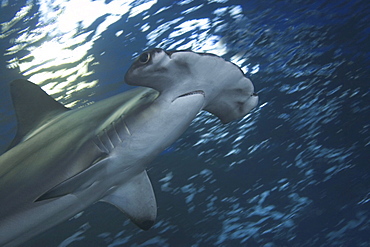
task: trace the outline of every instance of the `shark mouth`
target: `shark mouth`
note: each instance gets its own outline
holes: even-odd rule
[[[192,95],[199,94],[203,95],[204,98],[205,96],[205,95],[204,91],[200,90],[194,90],[196,91],[192,91],[181,95],[176,98],[184,97]]]
[[[205,97],[205,95],[204,91],[200,90],[194,90],[196,91],[192,91],[181,95],[172,100],[173,103],[176,99],[177,99],[193,95],[203,95],[201,96]]]

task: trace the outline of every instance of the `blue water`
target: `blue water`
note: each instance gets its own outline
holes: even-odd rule
[[[370,246],[370,35],[370,4],[366,1],[235,1],[220,0],[198,1],[126,1],[122,0],[36,1],[1,1],[0,10],[0,72],[1,76],[0,119],[0,150],[5,150],[15,134],[16,125],[7,83],[16,78],[28,78],[61,102],[73,108],[97,101],[129,89],[123,82],[123,76],[135,57],[147,48],[184,49],[215,53],[239,65],[253,82],[260,97],[259,106],[244,119],[224,125],[209,113],[202,113],[194,121],[182,138],[153,162],[149,172],[158,201],[158,219],[153,228],[146,232],[139,230],[116,209],[102,203],[97,203],[74,217],[27,242],[23,246],[300,246]]]

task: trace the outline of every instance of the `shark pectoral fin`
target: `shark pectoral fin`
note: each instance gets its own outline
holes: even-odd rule
[[[105,169],[103,164],[104,160],[102,160],[99,164],[99,162],[79,173],[75,175],[60,183],[36,199],[35,202],[51,199],[63,196],[68,194],[72,194],[76,192],[87,188],[94,183],[94,174],[101,173],[102,169]],[[101,156],[104,157],[106,156]]]
[[[134,223],[143,230],[147,230],[151,228],[156,218],[157,212],[157,207],[154,192],[150,181],[146,171],[144,170],[143,172],[136,176],[131,179],[130,181],[119,187],[111,194],[100,200],[112,204],[126,214],[131,220]]]

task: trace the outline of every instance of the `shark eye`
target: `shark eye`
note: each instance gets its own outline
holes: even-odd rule
[[[150,53],[146,52],[146,53],[141,54],[138,59],[138,60],[141,64],[145,64],[149,62],[151,57]]]

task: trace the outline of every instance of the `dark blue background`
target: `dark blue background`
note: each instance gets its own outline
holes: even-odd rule
[[[128,19],[128,13],[107,29],[89,51],[99,63],[94,66],[90,80],[99,79],[98,86],[74,94],[73,99],[86,98],[90,101],[96,101],[129,89],[122,83],[124,74],[132,62],[133,55],[147,49],[146,33],[137,30],[147,21],[151,27],[149,32],[161,23],[183,16],[187,19],[215,18],[214,10],[224,6],[241,5],[243,17],[236,20],[225,13],[221,21],[226,25],[223,29],[210,28],[209,32],[222,37],[228,51],[224,58],[228,59],[239,52],[244,52],[252,65],[259,64],[259,72],[254,74],[247,73],[253,82],[260,96],[260,107],[254,110],[248,119],[222,126],[216,119],[208,114],[202,114],[169,152],[164,153],[154,161],[149,171],[158,201],[158,223],[148,232],[139,231],[115,208],[99,203],[85,210],[83,214],[56,227],[28,242],[25,246],[121,246],[192,246],[370,246],[370,179],[369,120],[370,52],[369,1],[226,1],[222,3],[192,2],[182,5],[169,1],[161,1],[144,13]],[[7,61],[12,57],[3,55],[0,60],[1,87],[0,108],[0,149],[5,150],[15,133],[16,125],[7,87],[11,80],[22,77],[17,69],[6,69]],[[13,1],[1,10],[0,23],[7,21],[24,5],[26,1]],[[36,28],[38,8],[36,3],[27,17],[35,18],[17,24],[14,28]],[[174,30],[170,29],[153,43],[165,48],[181,38],[191,39],[189,32],[164,44],[160,41]],[[4,54],[18,34],[14,33],[0,40],[0,52]],[[94,30],[106,17],[101,17],[85,31]],[[180,13],[202,3],[202,7],[186,15]],[[169,188],[165,186],[164,176],[173,175]],[[154,15],[163,6],[171,6],[170,10]],[[239,152],[232,155],[226,155],[236,144]],[[116,38],[115,33],[124,27],[126,34]],[[242,141],[235,141],[236,137],[243,134]],[[21,51],[16,56],[21,57],[28,51]],[[143,15],[151,16],[143,21]]]

